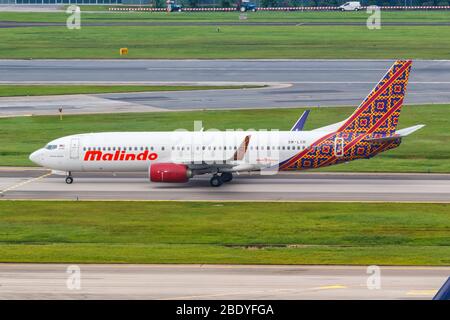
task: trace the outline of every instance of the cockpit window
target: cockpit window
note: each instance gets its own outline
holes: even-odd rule
[[[52,150],[57,149],[57,145],[50,145],[50,144],[46,146],[45,149],[50,150]]]

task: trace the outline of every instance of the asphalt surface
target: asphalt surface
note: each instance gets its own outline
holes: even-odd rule
[[[61,96],[43,97],[15,97],[0,98],[0,116],[40,114],[55,114],[60,106],[67,113],[157,111],[172,110],[254,108],[341,106],[346,105],[357,106],[389,68],[393,61],[381,60],[130,60],[0,60],[0,83],[16,84],[39,83],[106,83],[137,84],[141,83],[154,84],[271,84],[268,88],[259,89],[137,93]],[[410,104],[437,103],[450,103],[450,61],[428,61],[420,60],[414,62],[405,103]]]
[[[189,299],[193,300],[210,299],[389,299],[431,299],[450,274],[450,267],[381,267],[379,287],[367,271],[367,267],[343,266],[272,266],[202,265],[78,265],[80,273],[79,290],[76,282],[69,278],[68,265],[60,264],[0,264],[0,299]]]
[[[197,176],[188,183],[172,184],[150,183],[145,173],[119,173],[114,175],[110,173],[74,173],[74,183],[70,185],[65,184],[64,176],[52,175],[48,171],[31,169],[12,169],[2,168],[0,172],[0,199],[52,199],[83,200],[164,200],[273,201],[376,201],[441,202],[450,202],[450,174],[377,174],[319,173],[282,173],[278,175],[264,176],[257,174],[236,176],[233,181],[216,188],[209,186],[209,176]]]

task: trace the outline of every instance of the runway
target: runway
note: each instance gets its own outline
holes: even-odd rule
[[[79,289],[71,279],[65,264],[0,264],[0,299],[160,299],[164,300],[177,299],[199,300],[204,299],[355,299],[359,300],[370,299],[431,299],[450,274],[450,267],[381,267],[379,282],[375,281],[365,266],[295,266],[179,265],[78,265],[80,273]]]
[[[0,172],[0,199],[55,199],[78,200],[175,200],[248,201],[379,201],[396,202],[400,201],[417,202],[450,202],[450,174],[382,174],[314,173],[281,173],[277,175],[264,176],[257,174],[236,176],[234,180],[217,188],[209,186],[209,176],[199,176],[184,184],[165,184],[151,183],[145,173],[128,174],[120,173],[114,175],[110,173],[74,173],[75,182],[71,185],[65,184],[63,176],[51,175],[49,171],[30,169],[14,169],[2,168]]]
[[[58,83],[65,84],[87,83],[96,84],[130,83],[141,84],[161,84],[165,83],[178,84],[271,84],[269,88],[261,89],[136,93],[31,97],[15,97],[0,98],[0,116],[43,114],[56,114],[59,107],[63,107],[65,113],[156,111],[198,110],[211,109],[340,106],[357,106],[384,74],[393,61],[383,60],[0,60],[0,84]],[[434,61],[418,60],[414,61],[405,104],[450,103],[450,61]]]

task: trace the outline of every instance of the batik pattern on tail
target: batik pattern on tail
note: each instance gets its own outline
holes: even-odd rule
[[[381,137],[394,134],[396,129],[406,89],[412,61],[405,61],[396,61],[385,75],[355,111],[336,132],[329,133],[312,144],[309,148],[302,151],[279,165],[280,170],[299,170],[323,167],[362,158],[370,158],[383,151],[397,147],[401,143],[401,138],[387,142],[370,142],[365,140],[366,137]],[[339,150],[343,145],[343,151]]]

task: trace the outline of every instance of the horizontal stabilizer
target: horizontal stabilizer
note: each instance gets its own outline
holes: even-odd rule
[[[366,141],[375,142],[383,142],[393,140],[400,138],[405,137],[420,129],[424,127],[426,125],[418,125],[414,126],[403,129],[397,131],[392,135],[369,137],[365,138]]]
[[[396,131],[396,134],[398,134],[402,137],[407,136],[420,129],[424,127],[425,125],[420,124],[422,125],[417,125],[403,129],[399,130]]]
[[[307,119],[310,112],[310,110],[305,110],[298,120],[297,121],[293,126],[290,131],[303,131],[303,129]]]

